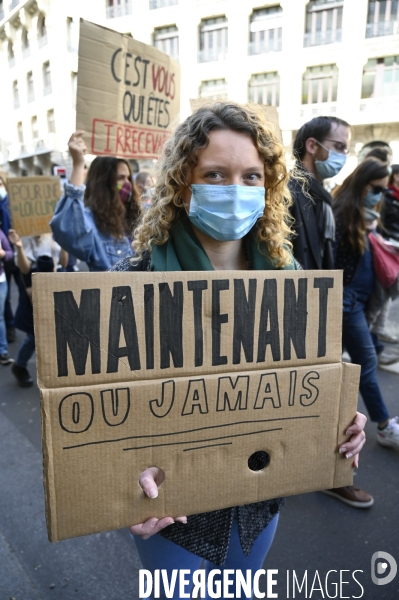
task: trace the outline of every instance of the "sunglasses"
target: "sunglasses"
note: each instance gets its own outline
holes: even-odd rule
[[[384,192],[386,188],[382,186],[371,186],[372,188],[372,192],[375,194],[379,194]]]

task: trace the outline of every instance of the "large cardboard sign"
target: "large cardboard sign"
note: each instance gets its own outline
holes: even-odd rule
[[[214,272],[38,274],[33,275],[34,308],[39,387],[41,391],[47,520],[50,541],[136,524],[152,516],[176,516],[207,511],[292,494],[351,484],[352,466],[337,450],[356,412],[359,368],[341,363],[342,272],[218,271]],[[139,474],[148,466],[159,466],[166,474],[157,499],[149,500],[138,485]],[[262,470],[252,471],[250,458],[255,452],[263,452]]]
[[[49,223],[52,217],[56,206],[62,194],[59,176],[38,176],[36,177],[23,177],[19,178],[13,177],[9,178],[7,184],[10,205],[12,224],[13,228],[17,231],[20,236],[35,236],[52,232]]]
[[[82,129],[90,134],[90,153],[100,155],[114,155],[127,158],[157,158],[164,142],[171,130],[173,122],[179,114],[180,106],[180,67],[177,61],[153,47],[137,41],[130,36],[81,20],[80,29],[77,93],[77,129]]]

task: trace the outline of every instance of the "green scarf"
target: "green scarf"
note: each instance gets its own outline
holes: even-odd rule
[[[177,222],[171,229],[169,233],[169,239],[165,244],[154,246],[151,253],[151,271],[212,271],[214,269],[204,249],[196,237],[189,221],[185,216],[181,216]],[[262,251],[261,252],[253,229],[247,237],[253,270],[276,270],[275,261],[271,259],[264,244],[261,245]],[[291,263],[283,267],[283,270],[295,270],[296,266],[293,257]]]

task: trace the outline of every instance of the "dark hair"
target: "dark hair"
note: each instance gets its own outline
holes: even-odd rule
[[[375,158],[381,161],[382,162],[387,163],[389,162],[388,155],[388,149],[380,147],[374,147],[365,157],[365,159],[370,158]]]
[[[131,234],[133,225],[138,218],[139,210],[138,200],[139,194],[133,180],[131,168],[129,164],[126,160],[113,157],[96,157],[93,161],[88,171],[86,181],[86,188],[84,198],[85,205],[89,207],[93,214],[97,228],[103,233],[109,234],[115,237],[119,237],[127,234]],[[125,205],[121,202],[117,188],[117,165],[122,162],[128,167],[129,173],[129,180],[133,186],[132,196],[129,202]]]
[[[345,121],[336,117],[324,116],[320,116],[314,118],[303,125],[296,134],[293,146],[293,153],[295,158],[301,161],[304,157],[306,153],[306,141],[310,138],[314,138],[320,142],[322,142],[330,134],[333,123],[339,126],[341,125],[350,129],[350,125]]]
[[[333,208],[336,219],[340,221],[343,230],[342,239],[342,243],[363,255],[364,249],[364,235],[366,230],[363,210],[364,206],[363,194],[365,186],[371,181],[387,177],[389,173],[388,167],[378,160],[373,158],[368,158],[361,162],[357,167],[344,181],[342,185],[334,189],[332,193],[334,197]]]
[[[391,167],[391,173],[389,179],[389,185],[393,185],[394,184],[394,180],[393,176],[399,174],[399,164],[392,164]]]

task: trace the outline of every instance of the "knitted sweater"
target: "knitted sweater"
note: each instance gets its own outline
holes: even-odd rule
[[[160,535],[193,553],[219,566],[224,564],[228,550],[234,514],[235,510],[238,518],[239,533],[241,546],[245,555],[249,555],[252,547],[257,537],[279,511],[283,503],[283,499],[279,498],[241,506],[229,508],[188,516],[187,525],[177,522],[161,531]],[[132,265],[130,257],[123,259],[113,267],[110,271],[149,271],[150,257],[146,252],[142,261]]]

